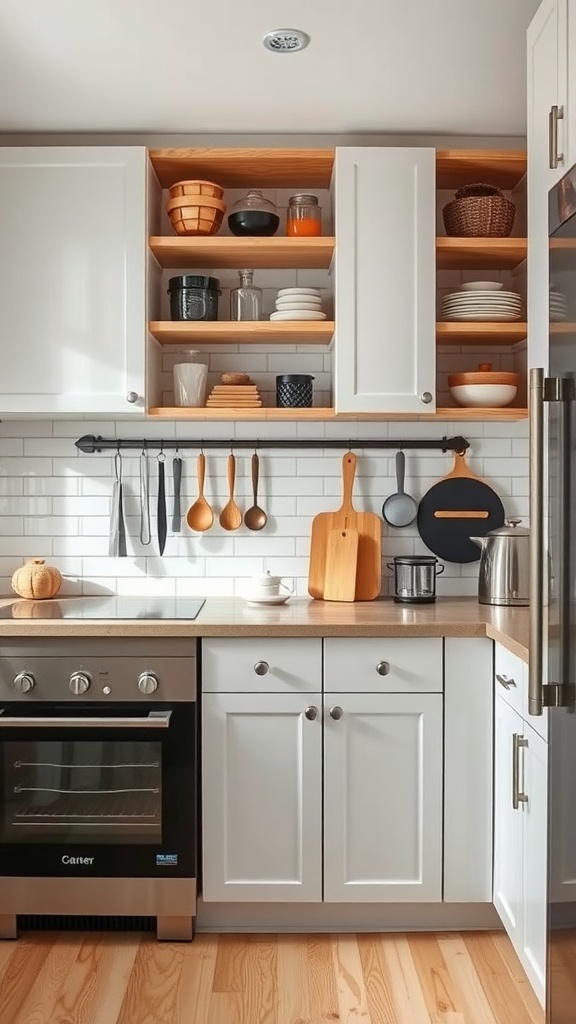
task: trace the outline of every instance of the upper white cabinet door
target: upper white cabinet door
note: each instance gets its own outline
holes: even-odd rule
[[[207,693],[203,695],[203,898],[207,901],[284,901],[317,902],[322,900],[322,783],[321,779],[322,723],[319,694],[237,694]],[[315,707],[318,713],[312,721],[305,716],[306,707]]]
[[[419,148],[352,148],[337,148],[335,167],[335,220],[336,242],[335,273],[336,314],[335,375],[335,406],[337,412],[362,412],[430,413],[435,411],[435,150]]]
[[[569,168],[576,157],[569,158],[569,121],[567,101],[568,50],[567,45],[567,20],[568,0],[543,0],[529,27],[527,36],[528,90],[527,132],[528,170],[528,235],[529,247],[528,270],[528,365],[547,367],[549,286],[548,275],[548,192]],[[554,141],[552,128],[553,108],[563,108],[564,116],[557,120],[557,142]]]
[[[494,835],[494,905],[516,949],[520,952],[522,933],[522,814],[519,808],[513,808],[513,737],[522,735],[523,723],[518,714],[498,695],[495,701]]]
[[[523,892],[523,918],[522,959],[527,975],[543,1004],[546,980],[547,913],[547,821],[548,799],[548,744],[529,727],[524,725],[524,736],[526,746],[522,749],[523,759],[523,790],[528,800],[522,804],[523,832],[522,838]]]
[[[0,303],[3,331],[0,415],[117,414],[143,414],[144,408],[145,353],[146,159],[145,147],[47,147],[0,149]]]
[[[325,804],[324,893],[326,902],[439,902],[442,898],[442,696],[438,694],[389,694],[385,695],[332,693],[325,695]]]

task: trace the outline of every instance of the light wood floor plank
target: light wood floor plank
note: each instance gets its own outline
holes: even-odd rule
[[[505,965],[526,1008],[526,1018],[527,1024],[545,1024],[545,1012],[531,986],[506,933],[502,932],[491,932],[491,939],[499,955],[500,959]]]
[[[492,941],[490,933],[469,932],[463,934],[463,938],[496,1019],[505,1019],[511,1024],[527,1024],[525,1004],[519,995],[513,981]]]
[[[137,951],[133,936],[83,935],[80,948],[60,986],[50,1020],[50,1024],[104,1024],[117,1020]]]
[[[277,942],[278,1000],[278,1024],[314,1024],[311,1017],[309,976],[310,968],[308,943],[297,936],[289,935],[279,935]]]
[[[340,1017],[341,1024],[349,1024],[353,1021],[359,1024],[378,1024],[378,1022],[370,1022],[370,1018],[359,950],[355,934],[333,935],[331,942]]]
[[[357,937],[363,976],[365,984],[369,1011],[372,1021],[378,1024],[397,1024],[397,1016],[393,998],[392,989],[388,968],[378,935],[364,934]]]
[[[459,1003],[463,1006],[465,1024],[510,1024],[505,1018],[499,1020],[493,1013],[463,938],[457,933],[446,933],[438,937],[439,946],[458,992]]]
[[[308,981],[310,1005],[311,1024],[330,1022],[338,1020],[338,996],[335,975],[333,969],[333,963],[331,943],[331,936],[317,934],[309,936],[300,936],[300,941],[306,940],[309,969]]]
[[[446,1024],[452,1015],[452,1024],[456,1024],[454,1018],[464,1020],[461,1006],[459,1006],[457,993],[435,935],[430,933],[408,935],[408,943],[424,998],[432,1024]]]
[[[11,1022],[17,1022],[20,1009],[30,990],[31,985],[41,970],[58,936],[47,934],[31,934],[27,935],[14,944],[10,942],[12,954],[2,969],[2,979],[0,983],[0,1006],[3,1015],[2,1019]]]
[[[398,1021],[404,1024],[430,1024],[430,1019],[406,935],[400,933],[381,936],[380,940],[383,950],[389,973],[395,1007],[398,1015]]]
[[[276,936],[258,935],[234,935],[232,936],[221,936],[218,950],[214,980],[214,991],[218,993],[240,993],[239,1011],[241,1024],[276,1024],[277,1018],[277,964],[276,960],[277,950]]]
[[[173,1024],[191,1024],[208,1021],[210,1002],[212,997],[218,942],[218,936],[210,934],[196,935],[193,943],[182,945],[183,957],[177,1003],[175,1009]],[[105,1020],[101,1024],[109,1024]]]
[[[20,1024],[60,1024],[65,1018],[61,998],[82,945],[82,935],[60,935],[53,944],[40,970],[29,986],[29,990],[19,1009],[16,1021]]]
[[[183,962],[184,953],[182,944],[170,943],[158,943],[151,937],[146,937],[142,941],[137,953],[127,989],[120,1011],[117,1024],[172,1024],[175,1012],[175,1008]]]

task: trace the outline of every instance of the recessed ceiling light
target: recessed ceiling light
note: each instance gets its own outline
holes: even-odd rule
[[[284,28],[271,31],[266,34],[263,40],[263,45],[268,49],[276,53],[288,53],[300,51],[306,47],[310,41],[310,37],[304,32],[297,29]]]

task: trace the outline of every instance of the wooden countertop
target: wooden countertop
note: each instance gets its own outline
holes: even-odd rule
[[[198,617],[194,621],[171,620],[96,620],[51,618],[45,617],[0,620],[0,648],[2,637],[29,636],[53,637],[76,636],[186,636],[193,637],[290,636],[347,636],[354,637],[399,636],[428,637],[432,636],[465,637],[486,636],[500,643],[523,660],[528,661],[528,609],[480,605],[475,598],[440,598],[432,605],[398,605],[389,597],[370,602],[354,603],[321,602],[302,598],[292,599],[285,605],[253,607],[238,598],[208,598]],[[38,602],[38,613],[49,614],[51,602]],[[10,599],[0,600],[0,606],[10,603]],[[64,604],[67,598],[62,598],[53,604]]]

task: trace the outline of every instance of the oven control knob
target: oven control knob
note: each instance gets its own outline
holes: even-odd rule
[[[79,671],[73,673],[70,678],[69,687],[72,693],[76,695],[81,695],[87,692],[91,684],[91,678],[89,674],[85,672]]]
[[[141,674],[138,680],[138,687],[141,693],[148,695],[152,694],[157,690],[159,683],[158,677],[154,673],[146,672]]]
[[[14,688],[20,693],[24,694],[29,692],[34,688],[36,681],[34,676],[29,672],[23,671],[18,673],[13,682]]]

